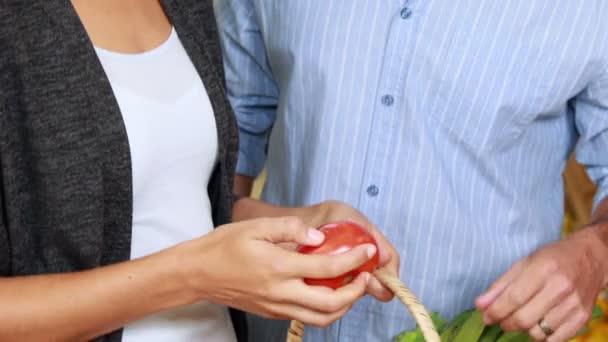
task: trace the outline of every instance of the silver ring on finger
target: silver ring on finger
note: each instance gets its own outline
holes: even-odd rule
[[[547,323],[545,319],[541,319],[541,320],[538,324],[540,328],[546,336],[548,336],[552,335],[554,331],[551,326]]]
[[[535,324],[530,330],[529,328],[528,335],[535,341],[546,341],[547,337],[548,338],[541,329],[538,324]]]

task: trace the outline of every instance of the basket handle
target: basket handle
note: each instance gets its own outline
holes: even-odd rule
[[[383,268],[379,268],[374,273],[381,283],[392,291],[395,295],[407,308],[410,313],[414,318],[421,330],[426,341],[429,342],[440,342],[440,338],[436,329],[428,312],[425,308],[411,291],[400,279]],[[287,335],[287,342],[302,342],[304,331],[304,326],[300,321],[292,320]]]

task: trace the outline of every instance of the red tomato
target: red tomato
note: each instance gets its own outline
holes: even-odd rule
[[[346,221],[330,223],[317,228],[326,235],[324,242],[318,246],[301,246],[297,249],[300,253],[307,254],[324,254],[333,255],[343,253],[361,244],[369,243],[374,245],[378,248],[376,241],[370,232],[365,228],[355,223]],[[329,279],[303,279],[307,284],[325,286],[336,289],[349,283],[361,272],[367,272],[371,273],[377,268],[379,261],[379,253],[377,252],[372,258],[358,268],[344,274],[338,277]]]

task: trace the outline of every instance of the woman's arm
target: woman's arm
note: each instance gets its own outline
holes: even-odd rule
[[[301,278],[332,278],[358,267],[374,255],[376,250],[366,245],[339,256],[314,256],[304,255],[277,247],[277,243],[288,242],[309,245],[322,243],[323,236],[294,217],[245,221],[220,227],[204,237],[189,241],[147,257],[114,265],[77,273],[0,278],[0,341],[60,341],[89,340],[117,329],[132,321],[162,310],[202,300],[219,303],[268,317],[284,319],[297,319],[307,324],[325,326],[340,318],[365,291],[368,275],[363,275],[354,282],[338,290],[306,285]]]
[[[185,288],[176,254],[169,250],[149,257],[88,271],[63,274],[0,278],[0,341],[40,341],[89,340],[97,336],[113,331],[127,323],[148,314],[172,307],[193,302],[197,297],[194,292]]]

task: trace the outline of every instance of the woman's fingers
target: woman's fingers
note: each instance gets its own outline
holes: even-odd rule
[[[394,298],[394,294],[386,287],[380,282],[378,278],[371,276],[367,288],[367,293],[369,294],[378,300],[384,302],[389,302]]]
[[[277,287],[275,300],[279,302],[286,302],[305,307],[316,311],[329,313],[338,311],[345,307],[350,306],[361,297],[365,295],[365,291],[370,278],[369,273],[362,273],[351,282],[335,290],[331,288],[322,286],[311,286],[306,284],[302,281],[295,280],[285,283],[285,286]]]
[[[338,277],[355,269],[362,265],[374,256],[377,252],[376,246],[370,244],[362,244],[340,254],[329,255],[302,254],[294,252],[286,252],[284,265],[289,276],[317,279],[324,279]]]
[[[255,224],[258,228],[250,231],[258,240],[265,240],[275,244],[284,243],[295,243],[301,245],[308,245],[315,246],[321,244],[324,239],[324,234],[316,229],[306,226],[300,218],[292,217],[282,217],[284,218],[260,219],[256,220]]]
[[[289,319],[294,319],[307,324],[324,327],[332,323],[344,315],[360,297],[364,296],[367,283],[371,275],[363,273],[350,283],[336,290],[330,288],[318,286],[309,286],[301,282],[297,284],[292,282],[289,286],[277,289],[277,293],[273,303],[268,306],[274,318]]]

